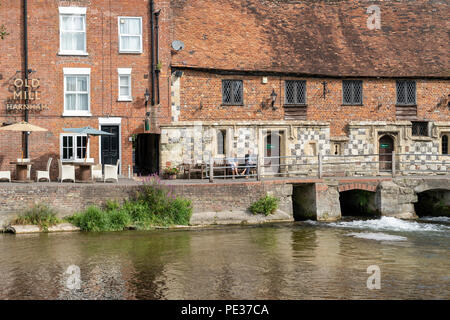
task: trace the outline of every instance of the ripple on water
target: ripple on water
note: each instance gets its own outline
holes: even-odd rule
[[[352,237],[365,239],[381,241],[406,241],[407,239],[406,237],[393,235],[382,233],[376,233],[365,232],[361,233],[351,233],[346,235],[348,236],[352,236]]]

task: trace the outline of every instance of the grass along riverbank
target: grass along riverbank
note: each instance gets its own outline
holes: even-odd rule
[[[63,222],[69,222],[84,231],[98,232],[101,231],[120,231],[128,229],[148,230],[157,227],[168,227],[178,225],[188,226],[192,213],[192,206],[191,201],[186,199],[175,196],[170,188],[161,184],[160,178],[156,175],[148,178],[144,183],[141,189],[121,204],[111,201],[107,202],[103,207],[91,206],[86,209],[71,216],[65,217],[62,219],[57,219],[57,213],[44,204],[38,204],[11,222],[14,225],[37,225],[42,231],[47,232],[49,227],[54,226]]]

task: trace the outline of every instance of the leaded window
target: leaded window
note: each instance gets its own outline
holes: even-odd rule
[[[403,81],[397,81],[396,85],[397,97],[397,104],[400,105],[415,105],[416,103],[416,85],[415,81],[407,81],[401,80]]]
[[[234,105],[242,105],[243,103],[243,81],[241,80],[223,80],[222,83],[222,100],[223,104]]]
[[[354,105],[361,105],[362,103],[362,81],[360,80],[344,80],[343,83],[343,104]]]
[[[442,149],[442,154],[446,154],[447,156],[448,152],[448,137],[447,135],[443,135],[441,141],[442,139],[441,143]]]
[[[285,85],[285,103],[288,104],[297,104],[302,105],[306,104],[306,81],[292,80],[286,80]]]
[[[413,122],[412,123],[412,135],[415,136],[428,136],[428,122],[419,121],[415,121]]]
[[[217,135],[217,154],[220,155],[224,155],[225,153],[225,146],[226,134],[226,130],[218,130]]]

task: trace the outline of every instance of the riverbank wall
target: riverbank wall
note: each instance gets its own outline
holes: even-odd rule
[[[279,182],[214,183],[213,184],[207,183],[179,183],[166,186],[172,194],[190,199],[193,207],[192,225],[242,223],[261,223],[275,221],[293,221],[292,197],[292,185]],[[108,201],[116,201],[121,202],[133,196],[143,185],[131,181],[125,183],[111,184],[98,183],[94,184],[44,183],[23,184],[9,183],[0,183],[0,227],[5,227],[20,214],[39,203],[43,203],[55,210],[60,218],[70,215],[83,210],[92,205],[102,206]],[[248,209],[251,204],[267,194],[272,195],[280,199],[279,208],[275,214],[267,216],[251,214]]]
[[[193,205],[193,214],[190,221],[191,225],[234,224],[246,223],[251,224],[270,222],[302,220],[307,219],[323,221],[335,221],[341,218],[341,196],[348,191],[361,190],[370,193],[371,205],[381,216],[388,216],[406,219],[417,219],[416,208],[421,201],[439,201],[438,212],[450,212],[450,175],[437,177],[401,177],[397,178],[385,177],[360,178],[286,179],[255,181],[217,181],[213,183],[197,180],[163,181],[172,194],[189,199]],[[0,227],[5,227],[18,215],[39,203],[45,204],[55,210],[61,218],[83,210],[91,205],[103,206],[109,200],[121,202],[132,197],[143,185],[130,179],[116,184],[106,183],[85,184],[57,183],[34,183],[28,184],[0,183]],[[280,200],[277,212],[268,216],[251,214],[248,210],[250,205],[266,195],[273,195]],[[425,211],[432,214],[426,205]],[[359,201],[356,197],[354,201]]]

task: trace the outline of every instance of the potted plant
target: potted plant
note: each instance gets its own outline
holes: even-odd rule
[[[164,172],[168,178],[168,179],[172,180],[176,179],[177,174],[179,173],[179,169],[176,167],[168,167],[164,169]]]

